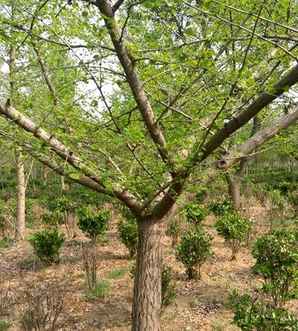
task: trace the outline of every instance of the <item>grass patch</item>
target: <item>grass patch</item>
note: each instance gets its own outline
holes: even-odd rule
[[[9,322],[4,320],[0,320],[0,331],[4,331],[8,330],[11,325]]]
[[[110,292],[111,286],[110,288],[110,284],[108,280],[102,280],[98,282],[97,283],[94,289],[88,291],[86,295],[87,299],[89,300],[93,300],[99,298],[103,298],[107,296]]]
[[[108,275],[108,279],[119,279],[121,278],[127,273],[128,269],[126,268],[117,268],[112,270],[111,270]]]

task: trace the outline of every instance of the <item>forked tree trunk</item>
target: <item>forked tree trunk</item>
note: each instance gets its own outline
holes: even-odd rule
[[[160,331],[161,288],[161,266],[162,262],[160,241],[162,232],[160,223],[156,223],[151,220],[144,220],[139,222],[139,238],[134,286],[134,293],[132,313],[132,331]]]
[[[24,239],[25,231],[25,208],[26,208],[25,204],[26,196],[26,182],[24,170],[24,164],[22,159],[22,155],[18,150],[16,153],[16,161],[17,183],[17,196],[16,217],[16,221],[15,238],[18,242],[18,240],[22,240]]]

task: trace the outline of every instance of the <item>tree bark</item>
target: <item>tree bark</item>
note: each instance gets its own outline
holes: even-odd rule
[[[236,176],[227,175],[227,177],[229,192],[235,210],[239,210],[241,207],[241,178],[240,178]]]
[[[154,220],[143,220],[139,222],[139,238],[135,277],[134,284],[134,293],[132,313],[132,331],[160,331],[161,288],[161,266],[162,262],[160,241],[162,232],[160,223],[154,222]]]
[[[17,184],[17,196],[16,217],[15,238],[17,241],[22,240],[24,239],[25,231],[25,214],[26,202],[25,204],[26,196],[26,182],[24,170],[24,165],[21,152],[17,151],[16,154],[16,162]]]

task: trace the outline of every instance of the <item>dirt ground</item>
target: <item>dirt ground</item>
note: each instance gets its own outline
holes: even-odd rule
[[[67,241],[62,251],[60,264],[45,268],[41,268],[34,258],[30,245],[26,242],[14,247],[0,250],[0,272],[1,290],[8,288],[14,304],[8,308],[8,316],[0,319],[9,320],[12,324],[9,330],[13,331],[22,330],[18,323],[22,310],[22,304],[26,290],[49,283],[59,287],[59,292],[63,294],[64,300],[63,313],[61,317],[61,330],[86,330],[125,331],[130,329],[130,313],[132,301],[132,281],[129,271],[132,262],[128,258],[128,252],[118,239],[117,234],[116,222],[113,222],[108,233],[106,242],[98,245],[97,249],[98,261],[98,273],[99,279],[106,279],[110,284],[110,290],[106,297],[91,300],[86,297],[86,283],[81,261],[81,242],[86,239],[82,237]],[[202,280],[186,281],[183,266],[175,260],[175,254],[171,246],[171,238],[165,237],[163,241],[165,262],[173,268],[177,291],[177,297],[174,303],[166,308],[162,316],[162,330],[169,331],[191,331],[195,330],[206,331],[231,331],[239,329],[232,324],[232,313],[226,306],[229,291],[235,288],[241,291],[251,290],[256,286],[258,281],[251,271],[251,267],[254,263],[248,248],[242,247],[236,261],[230,261],[230,250],[224,244],[223,239],[217,236],[212,226],[214,220],[211,216],[205,223],[206,228],[213,236],[213,247],[214,255],[202,268]],[[298,314],[298,302],[292,302],[291,309]]]

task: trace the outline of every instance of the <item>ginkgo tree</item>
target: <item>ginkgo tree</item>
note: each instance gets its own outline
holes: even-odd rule
[[[28,75],[37,72],[35,66],[39,64],[38,81],[30,80],[25,84],[32,87],[36,84],[45,87],[55,104],[55,110],[42,103],[31,103],[19,110],[3,100],[0,112],[15,129],[15,133],[1,131],[3,137],[14,142],[25,151],[61,175],[124,204],[137,220],[139,236],[132,313],[132,330],[160,330],[161,283],[161,250],[162,224],[192,180],[193,175],[200,176],[200,171],[213,168],[215,159],[219,168],[226,169],[245,157],[298,119],[297,107],[287,114],[278,116],[274,121],[250,137],[247,127],[260,112],[268,114],[279,113],[271,104],[290,89],[295,96],[294,85],[298,82],[297,47],[297,3],[284,0],[277,7],[274,1],[229,1],[125,0],[111,1],[105,0],[41,1],[31,0],[26,2],[15,0],[19,16],[18,21],[1,14],[1,42],[3,46],[15,37],[18,45],[26,55],[24,62]],[[52,91],[58,91],[62,76],[68,77],[61,94],[71,90],[75,93],[66,103],[61,103]],[[59,51],[66,58],[63,64],[52,60]],[[1,0],[1,5],[4,12],[7,1]],[[7,29],[14,32],[10,35],[5,34]],[[3,76],[1,85],[7,84]]]

